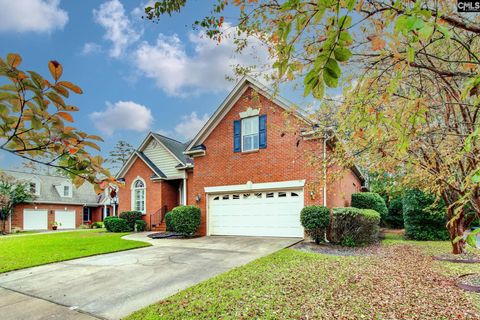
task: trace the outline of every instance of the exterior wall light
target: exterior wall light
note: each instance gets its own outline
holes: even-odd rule
[[[195,199],[196,203],[198,204],[200,202],[201,198],[200,194],[196,194]]]

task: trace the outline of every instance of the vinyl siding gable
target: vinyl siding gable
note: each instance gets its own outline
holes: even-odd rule
[[[175,168],[180,162],[162,145],[154,139],[151,140],[142,152],[166,175],[168,179],[175,178],[183,178],[183,172]]]

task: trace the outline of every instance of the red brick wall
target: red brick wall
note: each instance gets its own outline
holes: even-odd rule
[[[16,228],[23,229],[23,213],[24,209],[33,209],[37,208],[39,210],[48,210],[48,228],[52,229],[51,225],[55,220],[55,214],[50,214],[50,210],[54,210],[64,211],[66,207],[68,211],[76,211],[76,227],[78,227],[82,224],[83,220],[83,205],[70,205],[48,204],[34,204],[28,203],[15,206],[14,211],[12,218],[12,228]]]
[[[350,206],[351,200],[351,196],[353,193],[360,192],[361,188],[361,182],[355,174],[350,170],[342,170],[342,177],[337,179],[327,185],[327,206],[331,208],[336,207],[343,207]]]
[[[202,211],[202,223],[200,229],[201,234],[206,234],[206,196],[203,187],[239,184],[245,184],[248,180],[254,183],[296,180],[306,180],[305,190],[305,205],[323,204],[323,197],[321,173],[316,171],[309,163],[311,156],[322,157],[322,143],[318,140],[305,140],[301,138],[299,130],[305,124],[300,120],[292,115],[286,116],[284,110],[265,97],[256,94],[249,88],[206,139],[204,143],[206,147],[206,156],[195,157],[195,167],[193,171],[193,179],[189,178],[188,204],[195,204],[195,194],[201,194],[201,200],[199,204]],[[239,113],[244,111],[249,107],[256,109],[260,108],[260,115],[267,114],[267,148],[250,153],[233,153],[233,121],[240,119]],[[340,184],[350,185],[352,179],[359,180],[351,175],[347,175]],[[341,198],[340,193],[336,191],[333,195],[332,203],[339,203]],[[310,192],[314,193],[313,200]]]
[[[152,171],[141,159],[137,158],[124,177],[125,181],[125,186],[120,189],[118,194],[119,198],[119,208],[118,206],[119,213],[132,210],[131,205],[131,188],[132,182],[136,180],[137,177],[141,177],[145,181],[146,187],[146,214],[142,217],[147,223],[147,225],[150,225],[150,214],[157,212],[162,206],[161,198],[162,194],[162,185],[160,181],[153,181],[149,178],[153,175]]]

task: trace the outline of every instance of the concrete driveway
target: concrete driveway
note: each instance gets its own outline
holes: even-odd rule
[[[78,259],[16,271],[0,275],[0,313],[2,319],[66,319],[92,319],[99,318],[116,319],[126,316],[132,312],[209,278],[296,243],[301,239],[254,237],[204,237],[193,239],[163,239],[153,240],[146,237],[146,233],[128,235],[127,238],[152,242],[153,246],[145,248]],[[29,305],[21,302],[22,298],[33,300]]]

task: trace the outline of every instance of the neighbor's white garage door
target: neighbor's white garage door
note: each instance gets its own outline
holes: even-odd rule
[[[48,229],[48,210],[41,210],[25,209],[23,215],[23,229],[26,230],[44,230]]]
[[[246,193],[231,193],[210,195],[209,200],[208,225],[210,235],[232,235],[255,236],[304,237],[304,231],[300,221],[300,212],[304,204],[303,190],[286,190],[284,191],[269,191]]]
[[[75,211],[64,211],[56,210],[55,213],[55,221],[62,224],[58,226],[58,229],[74,229],[76,226],[76,216]]]

